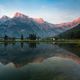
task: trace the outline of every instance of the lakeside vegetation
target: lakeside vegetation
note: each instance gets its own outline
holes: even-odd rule
[[[11,39],[5,40],[4,39],[0,40],[0,43],[9,42],[7,43],[20,42],[30,42],[34,43],[41,42],[46,42],[53,43],[51,42],[58,43],[71,43],[80,44],[80,39],[59,39],[55,40],[47,39],[49,40],[45,39],[38,39],[34,40],[23,38],[25,39],[17,38],[13,39],[15,40]]]
[[[80,39],[70,39],[60,38],[54,37],[40,38],[41,37],[34,35],[36,34],[30,34],[28,35],[30,36],[25,38],[22,33],[20,37],[21,38],[11,37],[10,37],[6,35],[5,36],[0,38],[0,43],[5,43],[3,42],[8,43],[21,42],[30,42],[34,43],[41,42],[45,42],[54,43],[52,42],[57,43],[71,43],[80,44]]]

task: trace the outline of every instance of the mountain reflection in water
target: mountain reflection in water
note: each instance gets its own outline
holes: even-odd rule
[[[78,50],[77,49],[77,53],[76,53],[72,51],[71,50],[73,48],[72,46],[70,50],[66,48],[68,47],[65,45],[63,46],[59,44],[58,45],[50,43],[43,43],[45,44],[41,43],[3,43],[5,44],[0,44],[0,63],[1,61],[0,68],[0,80],[80,80],[80,70],[79,72],[80,68],[80,59],[78,55],[76,54],[80,51]],[[78,47],[74,47],[75,50],[79,47],[78,45]],[[72,45],[71,43],[70,45]],[[66,51],[68,50],[70,51]]]

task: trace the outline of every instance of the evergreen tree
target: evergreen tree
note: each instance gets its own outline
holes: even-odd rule
[[[22,33],[21,38],[22,41],[24,38]]]
[[[8,36],[6,34],[4,37],[4,40],[8,40]]]
[[[36,40],[36,35],[34,34],[29,34],[29,39],[32,40]]]

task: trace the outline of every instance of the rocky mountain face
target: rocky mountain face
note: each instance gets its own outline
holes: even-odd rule
[[[13,18],[10,18],[6,16],[4,16],[1,18],[0,19],[0,35],[2,38],[5,34],[12,37],[20,37],[21,34],[25,35],[23,36],[26,37],[30,34],[34,34],[33,33],[37,35],[37,36],[44,37],[52,37],[57,35],[73,27],[73,26],[71,23],[69,28],[69,23],[65,23],[64,25],[60,24],[55,25],[57,24],[52,24],[45,21],[41,18],[31,18],[21,13],[17,12],[14,16]],[[74,21],[73,24],[75,25],[78,23],[74,23],[78,21]],[[68,25],[66,25],[66,24],[68,24]]]

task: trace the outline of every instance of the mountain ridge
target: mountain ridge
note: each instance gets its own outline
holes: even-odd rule
[[[74,25],[74,24],[80,24],[80,17],[77,18],[73,20],[71,22],[65,22],[66,23],[54,24],[57,25],[58,27],[61,27],[61,26],[70,26],[71,27],[72,25]],[[13,16],[12,18],[15,18],[15,17],[18,18],[18,17],[22,17],[22,18],[31,18],[31,17],[25,15],[26,14],[20,13],[20,12],[16,12]],[[42,21],[40,23],[42,23],[46,21],[43,18],[32,18],[34,21],[39,22],[39,21]],[[5,18],[6,19],[7,18],[7,19],[10,19],[11,18],[5,15],[3,15],[0,19]],[[47,22],[47,21],[46,22]]]
[[[33,33],[41,37],[53,37],[60,34],[61,33],[65,31],[74,27],[76,25],[69,27],[67,25],[65,26],[59,27],[58,23],[57,25],[50,23],[49,23],[41,18],[32,18],[25,15],[21,13],[18,12],[16,13],[15,14],[12,18],[6,17],[8,16],[3,16],[0,20],[0,36],[4,36],[6,33],[6,35],[20,37],[20,36],[22,33],[25,37],[29,35],[29,34],[33,34]]]

